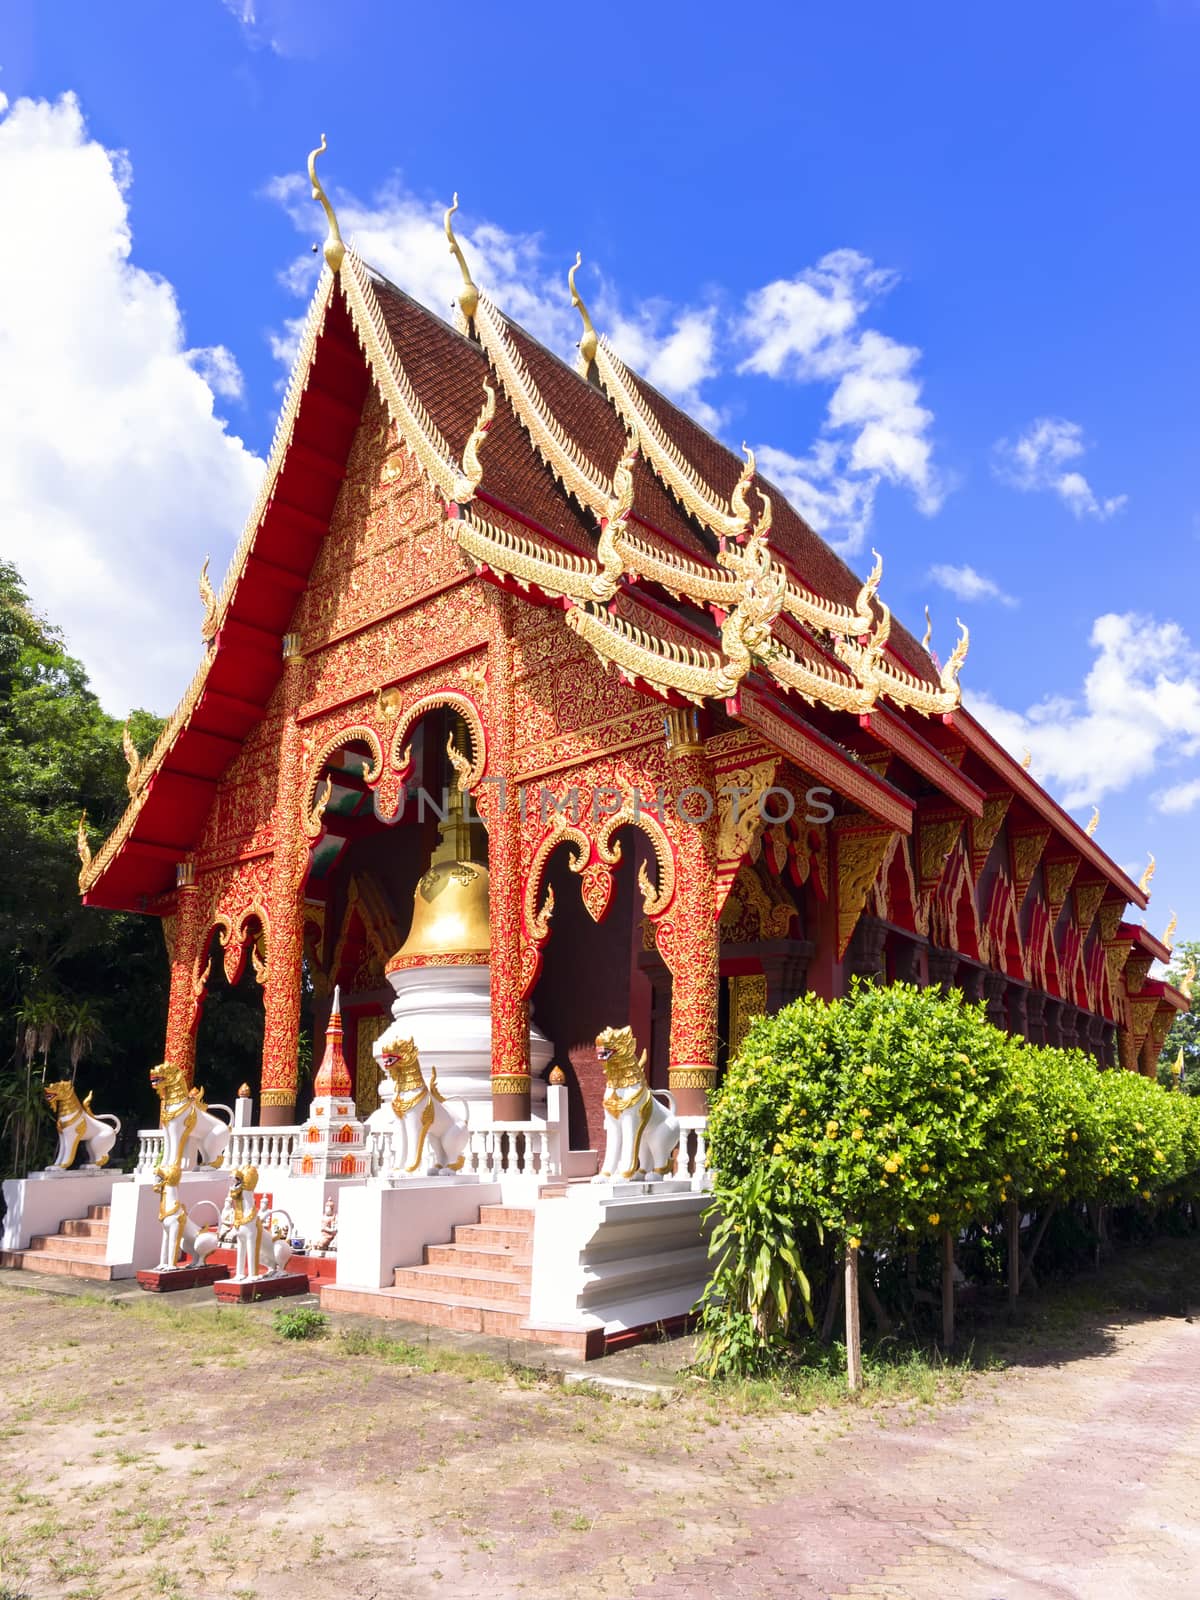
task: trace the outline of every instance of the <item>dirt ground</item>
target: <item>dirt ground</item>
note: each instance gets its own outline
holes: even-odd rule
[[[1200,1327],[1175,1314],[1098,1324],[1065,1360],[1043,1350],[1012,1369],[974,1374],[933,1398],[798,1414],[720,1406],[686,1382],[677,1394],[621,1398],[576,1391],[460,1354],[449,1371],[403,1365],[335,1338],[302,1344],[280,1341],[262,1313],[181,1311],[159,1301],[116,1302],[0,1285],[0,1598],[152,1596],[281,1600],[560,1597],[835,1600],[1143,1600],[1200,1594]]]

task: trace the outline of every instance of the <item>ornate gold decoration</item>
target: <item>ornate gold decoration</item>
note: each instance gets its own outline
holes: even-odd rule
[[[1024,769],[1028,770],[1032,762],[1032,751],[1027,747],[1025,750],[1020,762],[1020,766]]]
[[[1098,914],[1100,935],[1104,943],[1109,943],[1117,937],[1119,925],[1122,919],[1123,901],[1108,900],[1101,903]]]
[[[460,505],[466,504],[474,498],[483,476],[483,468],[479,459],[479,451],[494,420],[495,412],[495,389],[485,380],[483,384],[485,399],[474,428],[463,451],[463,471],[453,487],[452,499]]]
[[[577,289],[575,276],[582,262],[581,252],[577,252],[575,263],[569,270],[568,282],[572,305],[579,312],[583,325],[583,332],[578,344],[580,355],[579,370],[585,378],[596,357],[598,338],[586,306]]]
[[[1084,830],[1088,837],[1092,837],[1095,833],[1100,820],[1100,814],[1099,807],[1096,806]]]
[[[565,1085],[567,1081],[566,1076],[561,1066],[556,1063],[551,1069],[547,1078],[548,1083],[555,1086],[561,1086]]]
[[[445,689],[423,694],[398,716],[390,747],[389,760],[391,766],[403,772],[411,765],[411,754],[406,742],[409,732],[420,718],[433,709],[446,708],[456,711],[463,718],[470,736],[471,747],[470,766],[464,771],[458,769],[458,787],[465,792],[476,787],[487,763],[487,740],[483,721],[473,699],[457,690]]]
[[[1022,902],[1034,875],[1050,836],[1050,830],[1046,828],[1018,833],[1010,831],[1009,840],[1012,859],[1012,873],[1018,905]]]
[[[843,958],[890,842],[893,830],[878,824],[866,822],[860,817],[838,817],[833,823],[837,885],[837,960]]]
[[[1177,917],[1173,908],[1170,913],[1170,919],[1163,935],[1162,942],[1169,951],[1173,946],[1174,938],[1177,927]]]
[[[735,974],[730,978],[729,1035],[728,1047],[730,1060],[738,1054],[754,1018],[765,1013],[767,1004],[767,977],[762,973]]]
[[[924,608],[924,613],[926,625],[924,633],[921,642],[922,648],[928,651],[931,641],[933,624],[929,607],[927,603]]]
[[[490,1085],[493,1096],[516,1095],[524,1095],[529,1093],[531,1079],[528,1073],[493,1073],[490,1078]]]
[[[1155,856],[1150,852],[1147,866],[1139,882],[1138,887],[1143,894],[1148,894],[1151,882],[1154,876],[1156,868]]]
[[[141,759],[133,742],[127,720],[122,729],[122,747],[127,765],[126,785],[128,793],[132,796],[138,790],[142,763]]]
[[[457,299],[459,309],[466,323],[470,323],[475,314],[479,300],[479,292],[473,281],[461,248],[454,233],[451,220],[459,205],[458,194],[456,190],[451,206],[446,210],[444,217],[444,228],[450,251],[454,256],[460,268],[463,280]]]
[[[582,874],[592,854],[591,841],[581,828],[571,822],[567,813],[556,811],[548,831],[535,850],[525,881],[523,905],[526,934],[538,944],[544,943],[549,935],[554,906],[553,889],[547,885],[544,899],[539,908],[538,901],[550,856],[559,844],[567,844],[569,850],[568,865],[573,873]]]
[[[716,652],[677,644],[659,639],[619,617],[588,605],[581,605],[567,611],[565,623],[589,644],[602,661],[615,667],[625,682],[640,680],[664,696],[673,691],[697,705],[718,696],[725,664]]]
[[[1179,991],[1190,1004],[1192,1000],[1192,991],[1198,966],[1193,958],[1189,963],[1182,981],[1178,985]]]
[[[86,820],[87,814],[85,809],[81,814],[77,828],[76,843],[78,856],[81,864],[80,887],[83,888],[88,877],[93,858],[86,828]]]
[[[1045,862],[1044,871],[1047,901],[1051,922],[1057,922],[1080,863],[1079,857],[1072,857],[1068,859]]]
[[[1012,795],[1008,790],[999,793],[989,794],[984,798],[982,816],[978,818],[968,817],[971,874],[978,879],[984,867],[1011,803]]]
[[[651,918],[659,916],[669,907],[675,895],[676,881],[675,858],[669,838],[656,817],[640,805],[633,794],[627,794],[619,811],[603,819],[596,830],[596,847],[599,858],[609,868],[616,868],[622,859],[621,844],[613,837],[622,826],[632,826],[644,833],[651,844],[657,868],[657,883],[652,883],[644,862],[639,866],[637,882],[642,895],[644,913]]]
[[[672,1092],[682,1090],[697,1090],[709,1093],[715,1085],[716,1068],[700,1065],[670,1066],[668,1077],[669,1087]]]
[[[536,451],[562,485],[584,508],[602,520],[614,493],[605,476],[551,412],[510,335],[505,319],[485,294],[480,294],[474,320],[477,336],[512,405],[513,411],[527,432]]]
[[[312,190],[312,198],[320,203],[327,219],[329,232],[323,247],[324,258],[331,273],[338,274],[345,255],[345,248],[334,211],[316,173],[316,160],[327,148],[326,136],[322,132],[320,145],[309,154],[308,161],[308,174]]]
[[[207,643],[213,639],[218,629],[218,602],[208,575],[210,557],[206,556],[199,576],[199,592],[204,608],[204,615],[201,627],[201,639]]]
[[[1075,916],[1076,925],[1081,938],[1086,937],[1108,886],[1103,882],[1089,882],[1082,884],[1077,883],[1074,888]]]
[[[362,777],[368,786],[375,784],[382,774],[384,761],[382,744],[376,731],[366,724],[353,724],[327,737],[309,761],[307,776],[301,799],[301,810],[304,832],[309,839],[316,838],[321,831],[322,817],[332,793],[332,778],[327,776],[324,781],[322,797],[318,801],[318,791],[322,786],[322,775],[326,763],[334,753],[353,742],[366,743],[370,751],[370,762]]]
[[[962,692],[957,680],[972,639],[969,633],[960,621],[961,635],[940,675],[940,688],[934,690],[922,679],[890,660],[885,651],[892,629],[892,613],[881,600],[879,618],[865,646],[859,639],[834,638],[833,652],[865,688],[927,716],[945,716],[962,704]]]
[[[587,557],[557,550],[539,541],[490,522],[471,512],[462,515],[452,523],[459,545],[478,565],[511,577],[525,590],[534,585],[550,598],[567,598],[580,603],[595,599],[594,587],[605,582],[600,564]]]

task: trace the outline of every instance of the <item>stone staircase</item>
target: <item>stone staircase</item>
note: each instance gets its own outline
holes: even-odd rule
[[[57,1234],[33,1236],[27,1249],[19,1251],[0,1251],[0,1267],[108,1281],[112,1272],[106,1261],[110,1208],[107,1204],[88,1207],[86,1218],[64,1220]]]
[[[426,1246],[424,1265],[396,1268],[391,1288],[368,1289],[322,1286],[320,1303],[325,1310],[355,1312],[468,1332],[549,1343],[585,1355],[586,1335],[578,1332],[529,1326],[534,1209],[487,1204],[480,1208],[478,1223],[455,1226],[451,1244]]]

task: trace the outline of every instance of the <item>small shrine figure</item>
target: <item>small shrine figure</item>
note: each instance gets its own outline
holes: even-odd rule
[[[331,1195],[326,1198],[320,1229],[308,1253],[319,1256],[328,1256],[336,1253],[337,1222],[335,1198]]]

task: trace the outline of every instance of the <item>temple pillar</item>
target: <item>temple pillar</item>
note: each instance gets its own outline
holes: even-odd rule
[[[170,985],[163,1059],[183,1071],[189,1084],[193,1082],[197,1031],[206,986],[201,973],[199,961],[204,934],[203,907],[193,864],[188,861],[178,863],[176,870],[176,909],[171,917],[164,919],[164,936],[167,940],[170,965]]]
[[[1118,1064],[1122,1070],[1133,1071],[1137,1070],[1137,1054],[1133,1034],[1127,1026],[1120,1026],[1117,1030]]]
[[[1005,995],[1008,985],[1008,980],[1005,974],[996,972],[984,972],[982,980],[987,1019],[997,1028],[1003,1030],[1007,1029],[1008,1017],[1005,1001]]]
[[[971,963],[964,961],[959,964],[956,981],[966,1001],[971,1004],[983,1003],[984,995],[984,973],[983,969]]]
[[[719,984],[719,925],[716,913],[716,854],[713,823],[712,777],[704,754],[696,712],[670,711],[667,715],[667,749],[672,778],[676,861],[675,897],[655,925],[657,947],[672,975],[668,1083],[681,1115],[705,1115],[717,1068]],[[702,819],[706,797],[708,814]]]
[[[920,985],[922,981],[922,956],[924,948],[923,944],[915,939],[894,935],[890,944],[891,968],[891,978],[893,982],[900,982]]]
[[[955,952],[931,946],[927,956],[927,986],[939,988],[946,995],[954,983],[959,961]]]
[[[1043,991],[1031,989],[1028,993],[1026,1002],[1027,1030],[1026,1036],[1032,1044],[1040,1046],[1045,1043],[1045,1011],[1047,996]]]
[[[1138,1059],[1139,1069],[1143,1076],[1152,1079],[1157,1077],[1158,1060],[1161,1052],[1156,1043],[1153,1030],[1151,1030],[1143,1041],[1139,1053]]]
[[[492,1048],[491,1081],[493,1119],[498,1122],[525,1121],[531,1115],[531,1078],[529,1058],[529,1005],[522,981],[522,809],[519,795],[504,783],[504,772],[513,770],[512,753],[515,743],[516,699],[513,655],[514,647],[509,628],[512,601],[505,600],[500,613],[504,625],[494,633],[489,648],[489,678],[496,721],[490,731],[489,771],[500,774],[500,783],[486,783],[476,800],[488,828],[489,912],[491,941],[490,974]]]
[[[843,961],[843,970],[846,992],[849,992],[851,979],[856,976],[871,982],[886,982],[884,952],[887,928],[878,918],[862,914],[858,919]]]
[[[284,673],[282,686],[283,716],[275,807],[275,852],[270,880],[268,909],[267,974],[263,985],[264,1031],[259,1122],[266,1127],[295,1122],[303,952],[303,890],[308,868],[309,844],[301,825],[301,793],[304,775],[303,737],[296,721],[306,681],[305,663],[298,634],[285,634],[283,641]]]
[[[1081,1017],[1078,1008],[1070,1005],[1063,1005],[1060,1028],[1062,1048],[1067,1049],[1078,1048],[1080,1043],[1079,1032]]]
[[[1028,1006],[1030,995],[1029,990],[1022,986],[1014,984],[1009,989],[1007,999],[1007,1019],[1008,1029],[1011,1034],[1029,1038]]]
[[[1048,998],[1045,1006],[1044,1041],[1046,1045],[1055,1048],[1061,1048],[1063,1040],[1062,1023],[1062,1016],[1064,1007],[1062,1002]]]

